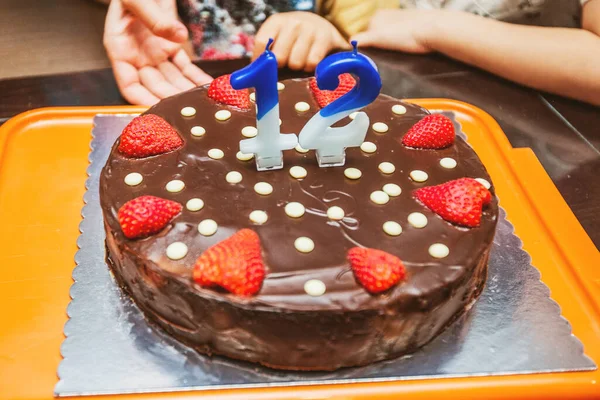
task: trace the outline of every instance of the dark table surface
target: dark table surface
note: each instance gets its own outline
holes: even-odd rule
[[[378,65],[383,82],[383,93],[402,98],[444,97],[468,102],[486,111],[496,119],[514,147],[531,147],[553,181],[597,247],[600,248],[600,108],[522,87],[474,68],[438,55],[415,56],[381,51],[367,51]],[[86,72],[5,80],[0,80],[0,124],[17,114],[30,109],[49,106],[74,106],[119,105],[127,104],[120,95],[110,69]],[[198,63],[206,72],[214,76],[232,72],[246,64],[247,60]],[[280,71],[280,79],[301,76],[291,71]]]

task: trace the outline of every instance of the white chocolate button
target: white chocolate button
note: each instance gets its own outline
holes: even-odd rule
[[[277,82],[277,90],[280,91],[284,89],[285,87],[285,85],[281,82]]]
[[[296,144],[295,150],[300,153],[306,153],[310,151],[307,149],[302,148],[299,144],[297,146]]]
[[[219,149],[213,148],[208,151],[208,156],[213,159],[217,160],[222,158],[224,157],[224,153],[223,151]]]
[[[313,240],[307,237],[300,237],[295,240],[294,245],[296,249],[300,252],[305,253],[309,253],[313,251],[315,246]]]
[[[449,249],[446,245],[439,243],[435,243],[430,246],[428,250],[429,254],[433,257],[438,259],[445,258],[449,253]]]
[[[174,193],[179,192],[183,190],[185,186],[184,182],[180,180],[173,180],[169,182],[168,182],[165,188],[169,192]]]
[[[368,153],[374,153],[377,149],[377,147],[374,143],[366,141],[360,145],[360,148],[363,152]]]
[[[204,201],[199,198],[191,198],[186,204],[186,208],[190,211],[197,211],[201,210],[204,206]]]
[[[304,289],[307,294],[311,296],[316,297],[323,295],[326,291],[326,287],[324,283],[320,280],[316,279],[312,279],[307,281],[306,281],[304,285]]]
[[[188,249],[187,245],[182,242],[174,242],[169,245],[166,249],[166,253],[167,257],[173,260],[179,260],[183,258],[187,255],[188,251]]]
[[[306,177],[307,175],[307,171],[304,167],[298,166],[294,166],[290,168],[289,172],[291,176],[297,179],[301,179]]]
[[[279,120],[279,126],[283,125],[282,124],[282,120],[280,118]]]
[[[255,184],[254,189],[257,194],[264,195],[268,195],[272,193],[273,189],[272,185],[266,182],[259,182]]]
[[[402,106],[404,105],[397,104],[392,107],[392,111],[394,114],[401,115],[405,114],[407,111],[406,107]]]
[[[389,195],[386,193],[382,191],[378,190],[379,191],[375,191],[370,194],[370,200],[375,203],[381,205],[385,204],[389,202]]]
[[[287,204],[286,205],[284,209],[287,216],[294,218],[298,218],[304,215],[305,211],[305,207],[301,203],[297,202],[291,202]]]
[[[381,172],[385,174],[392,174],[395,170],[395,165],[389,162],[381,162],[378,167]]]
[[[384,133],[388,131],[389,130],[388,125],[382,122],[377,122],[372,125],[372,129],[376,132],[380,133]]]
[[[344,176],[345,174],[346,178],[354,180],[358,179],[362,176],[362,172],[359,169],[351,167],[350,168],[346,168],[344,171]]]
[[[389,183],[383,186],[382,190],[387,194],[392,197],[395,197],[400,195],[402,191],[400,187],[397,184]]]
[[[214,220],[210,219],[205,219],[199,223],[198,228],[199,233],[204,236],[211,236],[216,233],[217,229],[218,229],[218,225]]]
[[[444,157],[446,158],[442,158],[439,162],[440,166],[447,169],[452,169],[456,167],[457,165],[457,163],[455,159],[448,157]]]
[[[397,236],[401,234],[402,233],[402,229],[401,225],[394,221],[386,221],[383,225],[383,231],[387,234],[391,236]]]
[[[240,151],[239,150],[236,154],[236,158],[241,161],[246,161],[251,160],[254,156],[254,154],[250,153],[247,154]]]
[[[416,228],[423,228],[427,225],[428,221],[426,216],[423,214],[419,212],[414,212],[410,214],[409,214],[407,219],[408,219],[409,224]]]
[[[191,132],[192,136],[199,137],[203,136],[206,132],[205,128],[204,128],[200,126],[195,126],[191,128]]]
[[[224,121],[228,120],[231,116],[231,112],[228,110],[220,110],[215,113],[215,118],[220,121]]]
[[[251,92],[253,93],[250,93],[249,97],[251,101],[255,102],[256,100],[256,96],[255,92]]]
[[[192,107],[188,106],[181,109],[181,115],[186,117],[190,117],[195,115],[196,113],[196,109]]]
[[[251,138],[256,136],[258,132],[256,127],[252,126],[244,126],[246,127],[242,128],[241,132],[244,137]]]
[[[482,178],[475,178],[475,180],[482,184],[485,188],[489,190],[491,186],[490,182]]]
[[[143,176],[140,173],[134,172],[126,175],[124,179],[125,184],[129,185],[130,186],[136,186],[140,184],[143,180]]]
[[[230,171],[226,176],[226,180],[227,182],[232,184],[236,184],[242,181],[243,178],[241,173],[237,171]]]
[[[249,219],[253,222],[260,225],[264,224],[268,220],[268,216],[266,212],[261,210],[253,210],[249,215]]]
[[[354,112],[350,114],[349,115],[348,117],[352,120],[354,120],[358,113],[358,111],[357,111],[355,112]]]
[[[345,214],[344,210],[340,207],[336,206],[333,206],[327,209],[327,215],[329,219],[334,220],[341,220],[344,218]]]
[[[428,175],[426,172],[419,170],[414,170],[410,172],[410,177],[413,181],[418,182],[424,182],[428,179]]]
[[[309,110],[310,109],[310,105],[306,102],[297,102],[295,105],[295,110],[299,112],[305,112]]]

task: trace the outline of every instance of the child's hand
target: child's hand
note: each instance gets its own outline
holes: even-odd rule
[[[438,10],[396,10],[386,9],[377,11],[370,21],[369,28],[365,31],[357,34],[351,39],[357,41],[359,46],[370,47],[375,47],[412,53],[427,53],[432,51],[428,46],[425,39],[435,20],[440,14]]]
[[[256,36],[253,58],[257,57],[264,51],[270,37],[275,39],[272,49],[277,58],[279,66],[287,66],[292,69],[310,71],[314,70],[317,64],[332,50],[338,48],[350,48],[349,44],[332,24],[324,18],[309,12],[287,12],[273,15],[266,20],[259,30]]]
[[[188,34],[184,25],[178,21],[175,0],[112,0],[106,18],[104,37],[104,44],[111,61],[116,81],[124,98],[132,104],[153,105],[160,99],[211,81],[213,79],[192,63],[189,57],[182,48],[182,44],[187,40]]]

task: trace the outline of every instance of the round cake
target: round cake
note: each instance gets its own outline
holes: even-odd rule
[[[347,148],[344,167],[319,168],[314,152],[298,148],[284,152],[284,169],[258,172],[253,157],[239,152],[239,141],[256,135],[256,114],[248,92],[235,93],[234,100],[213,94],[207,85],[163,100],[129,125],[113,147],[101,175],[100,194],[106,232],[107,261],[117,280],[148,318],[178,340],[207,355],[217,354],[281,369],[302,370],[328,370],[363,365],[409,353],[429,342],[473,304],[486,282],[488,257],[498,216],[498,207],[489,175],[473,150],[448,125],[449,119],[382,94],[365,109],[371,124],[362,147]],[[308,78],[279,82],[280,132],[297,133],[322,106],[323,96],[315,93]],[[352,122],[345,117],[340,126]]]

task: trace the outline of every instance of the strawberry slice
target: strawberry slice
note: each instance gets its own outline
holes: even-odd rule
[[[146,114],[134,118],[124,129],[121,135],[118,148],[119,152],[129,157],[140,158],[166,153],[178,149],[183,145],[183,141],[177,132],[169,123],[159,116],[151,114]]]
[[[339,84],[337,88],[333,91],[327,90],[322,90],[318,88],[317,82],[315,77],[311,78],[309,82],[309,86],[318,105],[322,108],[326,106],[335,100],[347,93],[356,85],[356,81],[352,75],[348,73],[344,73],[339,76]]]
[[[249,109],[250,107],[249,89],[235,90],[230,83],[230,75],[224,75],[215,79],[210,83],[207,94],[210,98],[220,103],[229,105],[244,109]]]
[[[354,247],[347,252],[347,257],[351,265],[353,271],[356,278],[366,290],[372,293],[379,293],[387,290],[403,279],[406,275],[404,266],[401,260],[397,257],[386,252],[380,250],[368,248]]]
[[[250,296],[255,294],[260,290],[265,274],[265,268],[262,256],[260,240],[257,234],[249,229],[242,229],[232,236],[207,249],[197,260],[193,272],[193,278],[195,282],[202,286],[208,287],[217,285],[238,296]]]
[[[405,146],[423,149],[441,149],[449,146],[453,144],[455,140],[455,130],[452,121],[447,117],[441,114],[432,114],[425,117],[411,127],[407,133],[403,137],[402,142]]]
[[[466,227],[478,227],[482,218],[483,206],[489,204],[491,200],[491,193],[480,183],[474,179],[470,178],[462,178],[439,185],[421,188],[414,191],[414,196],[426,206],[445,220]]]
[[[160,231],[182,210],[182,205],[173,201],[152,196],[142,196],[133,199],[125,203],[118,211],[118,219],[122,230],[125,236],[130,239],[141,238],[151,235]]]

